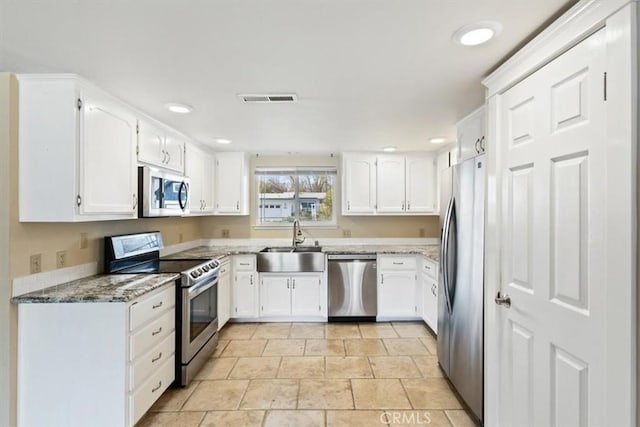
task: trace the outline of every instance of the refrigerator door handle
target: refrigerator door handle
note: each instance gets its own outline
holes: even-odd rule
[[[449,312],[452,313],[454,303],[453,298],[455,294],[456,285],[457,257],[457,246],[454,250],[453,257],[454,272],[453,281],[449,276],[449,246],[449,242],[451,235],[452,227],[455,227],[454,232],[454,239],[457,239],[457,227],[456,204],[455,199],[452,195],[451,208],[449,215],[447,237],[447,280],[445,289]]]
[[[452,310],[451,303],[449,296],[449,261],[448,256],[449,242],[450,224],[454,201],[453,197],[451,197],[447,209],[443,228],[441,249],[441,253],[443,281],[444,295],[447,307],[447,310],[450,314]]]

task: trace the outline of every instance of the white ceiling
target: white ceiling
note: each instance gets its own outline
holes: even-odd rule
[[[397,146],[399,150],[427,150],[437,148],[426,141],[435,135],[455,139],[455,122],[483,102],[482,77],[553,14],[575,0],[135,0],[0,0],[0,69],[17,72],[70,72],[79,74],[135,106],[203,143],[210,143],[217,149],[257,152],[321,152],[357,150],[379,150],[386,146]],[[502,35],[484,46],[462,47],[451,41],[452,32],[465,24],[484,20],[499,21],[503,26]],[[300,100],[294,104],[241,104],[236,94],[295,92]],[[182,102],[196,107],[194,112],[186,116],[169,113],[163,106],[166,102]],[[233,144],[223,147],[213,142],[217,138],[233,139]]]

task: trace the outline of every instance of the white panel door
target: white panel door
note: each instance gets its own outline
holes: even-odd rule
[[[138,146],[138,161],[154,165],[163,166],[165,138],[163,132],[144,121],[138,121],[138,128],[137,140]]]
[[[203,209],[204,203],[203,199],[205,175],[203,157],[207,155],[192,144],[186,146],[185,161],[185,167],[184,171],[185,175],[190,178],[190,210],[191,214],[201,213]]]
[[[377,161],[377,211],[383,213],[400,213],[405,212],[405,156],[378,156]]]
[[[216,209],[216,213],[223,214],[241,214],[245,207],[246,202],[245,187],[247,183],[246,169],[244,153],[216,153],[216,160],[215,185]]]
[[[457,126],[457,138],[458,142],[457,159],[452,164],[460,163],[466,160],[484,152],[486,147],[485,133],[486,125],[486,111],[485,107],[481,107],[459,122]]]
[[[406,212],[411,213],[430,213],[435,212],[436,206],[436,171],[435,160],[432,155],[427,155],[423,156],[407,156],[405,162],[406,180]]]
[[[510,296],[511,307],[494,305],[501,335],[499,364],[502,375],[499,394],[500,425],[505,426],[608,426],[606,415],[606,300],[615,297],[607,292],[606,249],[604,238],[610,220],[604,215],[608,197],[605,191],[606,160],[605,117],[603,90],[605,31],[600,30],[502,95],[498,109],[499,151],[497,169],[501,184],[501,275],[501,291]],[[629,391],[615,390],[623,396]]]
[[[342,211],[343,215],[356,214],[373,214],[376,210],[376,160],[375,156],[369,155],[356,155],[350,154],[344,156],[342,175],[343,173],[343,202]]]
[[[165,139],[164,149],[165,159],[164,157],[165,163],[164,167],[168,168],[180,173],[184,172],[185,141],[180,138],[172,135],[167,135]]]
[[[261,275],[260,282],[260,301],[261,307],[260,314],[263,316],[288,316],[291,312],[291,295],[292,283],[291,278],[287,275]]]
[[[423,306],[423,319],[433,331],[435,333],[437,333],[438,305],[437,293],[438,289],[438,285],[436,280],[426,274],[422,274],[423,286],[422,292]]]
[[[233,302],[234,310],[232,313],[232,317],[258,317],[258,304],[257,282],[254,272],[247,272],[239,271],[235,273],[233,291]]]
[[[93,214],[102,213],[130,213],[135,216],[137,205],[137,174],[135,152],[136,122],[133,116],[113,102],[85,93],[83,97],[80,150],[80,212]]]
[[[415,272],[411,271],[386,271],[380,273],[378,291],[378,315],[385,317],[396,317],[400,318],[407,317],[412,317],[416,315],[415,308]]]
[[[228,265],[221,266],[218,284],[218,331],[222,328],[230,318],[231,310],[231,277]]]
[[[212,213],[215,209],[215,195],[214,191],[215,187],[215,160],[213,155],[207,153],[203,153],[201,159],[201,180],[200,184],[201,188],[200,197],[202,200],[201,212],[206,213]]]
[[[315,275],[300,275],[292,276],[292,281],[291,314],[295,316],[318,316],[321,312],[321,290],[322,276],[319,274]]]

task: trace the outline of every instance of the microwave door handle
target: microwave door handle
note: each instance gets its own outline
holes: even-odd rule
[[[188,188],[185,182],[183,181],[182,181],[179,188],[178,196],[178,200],[180,208],[184,211],[186,209],[188,198]],[[184,190],[184,203],[182,196]]]

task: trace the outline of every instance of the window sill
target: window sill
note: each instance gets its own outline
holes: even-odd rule
[[[291,230],[293,226],[293,222],[292,224],[282,225],[256,225],[252,226],[253,229],[260,230]],[[338,228],[337,224],[313,225],[309,225],[301,223],[299,228],[303,229],[312,229],[317,230],[321,229],[334,230]]]

